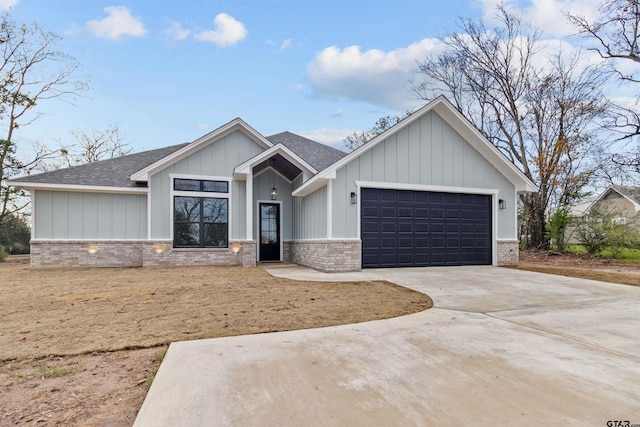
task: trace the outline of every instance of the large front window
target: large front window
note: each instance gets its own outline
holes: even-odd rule
[[[174,247],[228,247],[228,199],[217,198],[191,197],[175,196],[174,201]]]
[[[181,248],[227,248],[229,236],[229,220],[228,216],[229,192],[229,182],[224,180],[198,179],[191,177],[174,177],[173,182],[174,204],[173,227],[174,247]]]

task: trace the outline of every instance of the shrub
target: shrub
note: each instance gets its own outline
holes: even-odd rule
[[[578,227],[577,232],[581,242],[589,254],[593,255],[601,253],[606,246],[610,249],[614,258],[618,257],[623,249],[638,247],[639,243],[638,233],[630,224],[617,222],[613,221],[614,215],[593,210],[592,212],[585,216],[583,221]]]
[[[0,263],[5,261],[7,254],[5,251],[3,246],[1,244],[0,246]]]
[[[567,248],[566,235],[566,230],[572,219],[572,218],[566,209],[560,209],[552,215],[547,227],[547,238],[551,240],[556,245],[556,249],[560,251],[565,251]]]

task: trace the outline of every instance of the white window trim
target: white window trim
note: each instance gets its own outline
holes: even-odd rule
[[[170,203],[170,238],[173,247],[174,241],[174,196],[193,197],[216,198],[225,198],[228,200],[227,205],[227,211],[228,219],[227,223],[228,229],[227,250],[230,246],[233,216],[232,215],[232,185],[233,179],[229,177],[213,176],[169,173]],[[208,180],[213,181],[226,181],[228,184],[228,193],[210,192],[186,191],[174,190],[174,178],[181,179]],[[215,248],[177,248],[180,249],[217,249]],[[221,250],[226,248],[217,248]]]

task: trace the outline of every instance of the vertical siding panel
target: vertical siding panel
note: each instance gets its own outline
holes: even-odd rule
[[[77,193],[69,192],[67,195],[67,237],[70,239],[82,239],[83,237],[82,233],[84,227],[82,219],[83,218],[82,193]]]
[[[445,123],[439,116],[434,114],[433,117],[432,136],[431,141],[431,159],[430,163],[432,171],[431,176],[431,182],[435,185],[442,185],[443,162],[442,155],[442,148],[444,141],[444,131]]]
[[[126,219],[126,208],[124,196],[119,194],[117,195],[113,195],[112,214],[112,230],[114,239],[125,239],[126,235],[125,231],[126,229],[125,225]]]
[[[343,237],[352,238],[356,238],[357,218],[357,212],[356,205],[351,205],[350,198],[350,192],[356,192],[356,186],[355,181],[359,179],[360,171],[361,169],[359,160],[358,162],[353,162],[353,167],[351,164],[347,165],[347,185],[341,190],[342,192],[336,195],[334,189],[334,199],[337,197],[343,207],[343,224],[341,224],[342,229],[340,234],[334,233],[333,238],[339,238]]]
[[[373,162],[372,166],[373,172],[373,181],[377,181],[384,182],[385,180],[384,166],[385,160],[384,143],[380,143],[372,149],[372,156]]]
[[[138,225],[140,232],[140,239],[147,239],[147,217],[148,219],[147,210],[147,196],[142,195],[138,197],[139,203],[139,208],[138,206],[139,212]]]
[[[420,122],[415,122],[410,124],[407,130],[407,134],[408,154],[409,158],[408,163],[408,182],[417,184],[421,182],[421,159],[424,143],[420,138]]]
[[[453,146],[455,142],[456,134],[452,127],[446,124],[444,136],[444,141],[442,149],[443,168],[442,175],[442,181],[444,185],[453,185],[453,166],[455,162],[453,156]]]
[[[35,239],[47,239],[52,238],[52,211],[52,195],[50,191],[34,190],[36,210],[38,214],[34,216],[35,222]]]
[[[454,159],[453,166],[453,186],[463,186],[464,182],[463,178],[464,168],[464,146],[468,144],[457,134],[455,134],[453,144],[453,155]]]
[[[83,230],[82,234],[84,238],[96,238],[98,231],[98,213],[97,199],[98,195],[95,193],[85,193],[83,199]]]
[[[112,196],[109,194],[101,194],[98,199],[97,226],[97,238],[102,239],[107,239],[112,238],[112,229],[111,218],[110,211],[111,213]]]
[[[68,217],[67,200],[68,192],[57,192],[52,198],[52,216],[51,221],[55,225],[52,231],[52,238],[65,238],[68,234]]]
[[[408,138],[409,133],[407,128],[402,128],[397,134],[397,182],[404,183],[409,183],[410,166],[409,159],[410,161]]]
[[[385,160],[384,164],[385,176],[385,182],[397,182],[397,159],[398,155],[397,150],[397,140],[396,135],[392,135],[384,141],[385,151]]]
[[[421,173],[420,184],[431,184],[431,155],[432,127],[432,119],[433,113],[430,112],[419,119],[419,123],[416,124],[419,126],[419,140],[422,147],[420,155]]]
[[[475,173],[474,168],[476,159],[474,155],[476,151],[468,144],[464,144],[464,152],[463,156],[464,160],[463,181],[463,186],[471,187],[474,186],[474,175]]]
[[[373,159],[372,150],[368,150],[359,157],[360,169],[360,175],[359,179],[365,181],[373,181]]]

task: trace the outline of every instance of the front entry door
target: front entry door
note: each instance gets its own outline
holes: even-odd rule
[[[259,206],[260,215],[259,220],[259,234],[260,238],[259,249],[259,261],[280,261],[280,203],[260,203]]]

